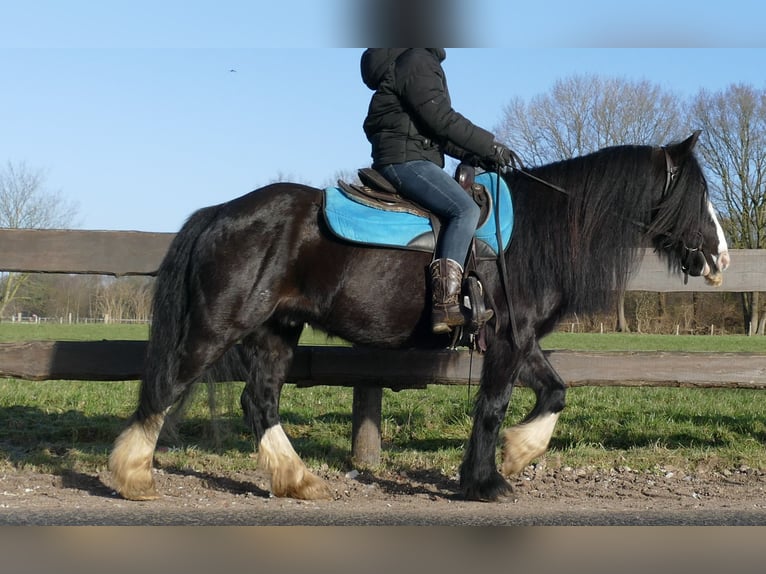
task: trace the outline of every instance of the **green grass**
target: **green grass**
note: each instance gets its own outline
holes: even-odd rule
[[[741,465],[766,469],[766,398],[760,390],[739,389],[628,388],[576,387],[568,391],[568,405],[562,414],[547,457],[549,464],[606,468],[623,465],[642,470],[671,466],[690,470],[735,468]],[[40,382],[0,379],[0,467],[23,467],[58,473],[67,471],[98,472],[105,467],[110,445],[134,409],[139,382]],[[478,387],[433,386],[425,390],[384,391],[382,422],[384,468],[412,470],[437,470],[452,476],[457,470],[466,438],[470,434],[472,401]],[[239,400],[242,383],[225,383],[212,386],[215,408],[211,417],[207,386],[199,385],[174,435],[162,438],[156,458],[159,467],[188,468],[212,473],[254,468],[254,440],[242,421]],[[350,469],[352,390],[348,388],[318,387],[299,389],[289,384],[284,390],[281,409],[284,426],[309,466],[345,470]],[[548,349],[653,351],[657,350],[745,352],[766,353],[765,337],[553,334],[543,342]],[[33,325],[1,324],[0,341],[31,339],[143,339],[147,333],[146,325]],[[531,409],[534,397],[530,389],[515,389],[506,423],[517,423]],[[304,344],[322,344],[328,342],[322,333],[306,332]]]
[[[0,342],[8,342],[34,340],[88,341],[99,340],[145,340],[148,336],[149,328],[147,324],[119,324],[87,323],[73,324],[41,323],[5,323],[0,323]]]
[[[553,333],[542,340],[543,349],[557,349],[607,351],[675,351],[698,352],[745,352],[766,354],[766,337],[738,335],[656,335],[609,333]],[[148,337],[149,327],[145,324],[64,324],[0,323],[0,342],[8,342],[30,340],[143,340]],[[331,337],[322,332],[307,328],[302,335],[301,344],[310,345],[341,345],[348,344],[337,338]]]
[[[609,333],[605,334],[591,333],[574,334],[568,333],[554,333],[542,339],[541,344],[544,349],[561,349],[591,351],[674,351],[697,352],[742,352],[766,354],[766,336],[729,335],[660,335],[625,333]]]
[[[580,387],[568,391],[568,406],[563,413],[550,449],[572,466],[596,465],[602,467],[622,465],[643,469],[664,465],[695,469],[700,466],[732,468],[745,464],[754,468],[766,468],[766,402],[761,391],[736,389],[614,388]]]

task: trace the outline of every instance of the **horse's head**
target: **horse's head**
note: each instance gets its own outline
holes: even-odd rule
[[[654,218],[650,225],[650,232],[654,246],[669,259],[671,267],[691,276],[703,276],[709,284],[718,286],[722,283],[722,272],[730,265],[730,260],[727,243],[716,212],[709,198],[707,184],[700,166],[692,152],[701,132],[697,131],[684,141],[661,148],[665,167],[665,184],[660,201],[654,212]]]

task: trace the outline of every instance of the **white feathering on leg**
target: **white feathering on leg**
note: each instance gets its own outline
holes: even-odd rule
[[[277,424],[266,430],[260,442],[258,452],[258,460],[260,465],[271,474],[271,492],[278,497],[286,497],[310,500],[331,498],[329,489],[324,482],[310,472],[292,446],[281,425]]]
[[[513,426],[504,432],[504,439],[502,473],[506,476],[519,474],[531,461],[545,453],[558,420],[560,413],[549,413],[527,422]]]
[[[135,421],[122,432],[116,440],[109,458],[109,467],[112,477],[112,487],[128,500],[151,500],[159,497],[155,487],[152,472],[152,466],[153,456],[157,441],[165,419],[164,414],[157,414],[140,422]]]

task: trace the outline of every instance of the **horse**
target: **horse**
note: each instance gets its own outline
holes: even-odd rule
[[[328,230],[323,214],[323,189],[281,181],[217,205],[202,208],[191,214],[175,237],[157,272],[153,302],[153,317],[137,407],[114,444],[108,459],[112,486],[125,499],[147,500],[159,497],[152,476],[152,458],[167,413],[214,364],[235,350],[246,374],[240,402],[246,422],[257,440],[258,464],[268,472],[273,496],[307,499],[329,498],[327,483],[306,467],[283,429],[279,417],[280,394],[303,326],[308,324],[357,345],[384,348],[445,348],[450,337],[430,332],[430,290],[424,275],[433,255],[426,252],[362,245],[340,239]],[[567,314],[609,310],[638,264],[639,247],[652,247],[667,263],[669,272],[703,276],[712,284],[719,284],[730,261],[726,240],[710,200],[705,176],[693,152],[699,131],[686,139],[663,146],[619,145],[546,165],[507,170],[502,176],[512,191],[515,222],[510,243],[497,261],[482,259],[477,264],[488,300],[494,301],[495,314],[486,327],[487,346],[473,412],[473,423],[459,471],[460,494],[470,500],[495,501],[511,494],[509,478],[545,452],[565,404],[566,385],[542,352],[539,341]],[[534,389],[536,403],[520,423],[500,433],[516,380]],[[498,443],[503,458],[497,463]]]

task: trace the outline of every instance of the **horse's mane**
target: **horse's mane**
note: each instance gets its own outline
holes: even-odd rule
[[[565,194],[517,172],[507,178],[514,195],[515,221],[509,263],[513,273],[519,273],[517,284],[522,296],[524,292],[540,294],[551,288],[562,293],[563,312],[589,312],[604,309],[624,287],[637,262],[638,248],[647,246],[647,237],[659,234],[667,241],[685,237],[690,229],[697,229],[707,197],[690,197],[690,193],[672,193],[677,189],[706,189],[706,185],[696,185],[703,176],[695,159],[691,155],[664,197],[660,200],[666,180],[665,158],[661,148],[649,146],[614,146],[583,156],[529,169],[534,176],[565,189]]]

